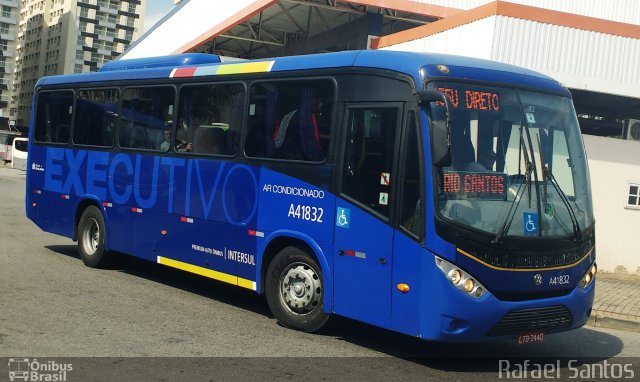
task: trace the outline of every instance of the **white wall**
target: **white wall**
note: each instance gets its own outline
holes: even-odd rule
[[[474,22],[456,27],[446,31],[419,39],[387,47],[382,49],[406,51],[452,54],[485,59],[491,59],[492,49],[494,39],[494,35],[496,16],[491,16]]]
[[[613,273],[619,265],[625,267],[628,273],[635,273],[640,270],[640,252],[636,246],[640,232],[640,210],[625,209],[628,198],[628,182],[640,183],[640,142],[593,136],[584,136],[585,146],[589,162],[596,227],[596,253],[599,269]]]

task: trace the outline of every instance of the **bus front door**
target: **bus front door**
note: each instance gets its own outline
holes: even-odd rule
[[[387,328],[391,322],[391,274],[393,258],[393,229],[389,222],[393,194],[395,162],[400,121],[402,113],[402,105],[397,102],[371,105],[355,105],[346,107],[346,137],[342,155],[342,172],[340,182],[340,195],[336,203],[336,218],[334,234],[335,251],[334,258],[334,310],[338,314]]]

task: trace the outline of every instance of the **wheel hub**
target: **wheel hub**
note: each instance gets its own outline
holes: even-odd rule
[[[87,225],[85,226],[83,234],[83,244],[84,250],[87,255],[93,255],[97,250],[99,243],[100,235],[98,222],[94,219],[90,219]]]
[[[280,293],[281,299],[286,307],[293,313],[302,315],[310,313],[319,304],[322,292],[320,279],[317,273],[311,267],[306,264],[297,263],[289,266],[282,273],[280,285]]]

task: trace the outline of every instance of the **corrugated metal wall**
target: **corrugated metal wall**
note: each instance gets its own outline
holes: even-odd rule
[[[528,0],[509,0],[509,2],[564,12],[610,20],[633,24],[640,24],[640,1],[636,0]],[[416,2],[456,8],[468,10],[494,1],[492,0],[412,0]]]
[[[468,24],[462,25],[440,33],[389,47],[384,49],[454,54],[489,59],[524,67],[543,72],[559,80],[569,87],[636,97],[640,97],[640,40],[531,21],[502,16],[492,16]]]
[[[640,40],[575,29],[508,17],[498,16],[496,20],[495,32],[491,58],[495,60],[542,71],[561,74],[565,73],[577,76],[640,85]]]

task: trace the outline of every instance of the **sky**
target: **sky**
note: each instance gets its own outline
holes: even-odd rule
[[[147,2],[145,19],[144,26],[144,32],[148,31],[158,21],[168,13],[174,6],[174,0],[148,0]]]

